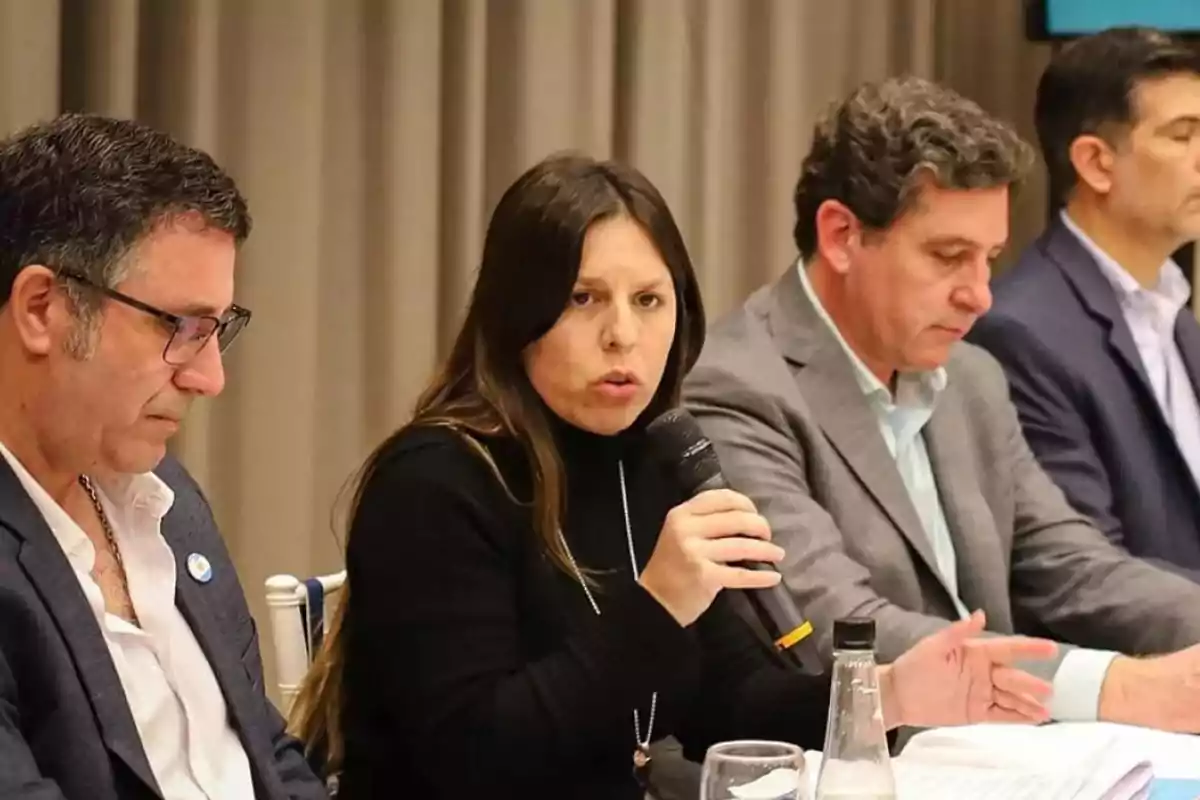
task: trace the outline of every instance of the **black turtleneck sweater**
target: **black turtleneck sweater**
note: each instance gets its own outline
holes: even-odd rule
[[[597,617],[579,583],[550,562],[533,527],[531,505],[514,504],[483,459],[446,429],[408,429],[385,447],[378,470],[366,485],[349,534],[347,562],[350,596],[346,622],[345,761],[339,800],[501,798],[570,798],[574,800],[641,800],[631,770],[635,739],[632,711],[637,707],[644,737],[652,692],[659,692],[653,739],[675,735],[696,760],[715,741],[742,738],[780,739],[821,748],[829,693],[828,678],[804,676],[783,666],[766,651],[723,594],[694,625],[684,628],[631,577],[617,462],[624,463],[632,531],[639,569],[649,560],[667,512],[685,498],[647,454],[642,432],[604,438],[563,425],[555,432],[567,473],[564,535],[579,565],[597,576]],[[531,499],[529,468],[516,442],[505,439],[483,439],[517,499]]]

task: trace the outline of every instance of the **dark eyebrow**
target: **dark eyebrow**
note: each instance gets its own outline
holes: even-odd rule
[[[925,244],[925,248],[934,250],[948,247],[959,248],[966,250],[975,250],[982,249],[983,244],[958,236],[949,236],[928,240]],[[993,259],[998,257],[1003,251],[1007,243],[1002,243],[988,249],[988,257]]]
[[[930,239],[925,243],[927,247],[953,247],[976,248],[980,247],[978,243],[960,236],[949,236]]]
[[[580,276],[576,280],[576,285],[588,288],[600,287],[605,289],[609,288],[607,282],[600,278],[596,278]],[[655,278],[640,285],[639,291],[645,291],[653,289],[659,289],[671,283],[671,279],[669,278]]]
[[[1191,127],[1195,127],[1200,125],[1200,116],[1193,114],[1182,114],[1171,119],[1159,125],[1156,129],[1157,132],[1162,132],[1168,129],[1185,124]]]
[[[200,303],[191,303],[179,308],[171,308],[170,311],[178,316],[193,317],[201,317],[205,316],[220,317],[228,310],[217,308],[211,305]]]

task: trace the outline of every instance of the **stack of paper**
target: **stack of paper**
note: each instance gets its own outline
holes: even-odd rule
[[[901,755],[893,760],[898,800],[960,800],[967,797],[977,800],[1146,800],[1159,797],[1153,786],[1154,778],[1200,778],[1200,737],[1183,736],[1106,723],[1059,723],[1039,727],[1008,725],[982,725],[924,731],[913,737]],[[819,769],[820,754],[809,754],[807,774],[814,786]]]
[[[1037,740],[1044,729],[1011,729],[997,731],[998,735],[957,738],[954,731],[932,731],[916,736],[894,764],[900,798],[957,798],[1027,800],[1137,800],[1148,797],[1153,774],[1151,763],[1142,754],[1123,748],[1116,737],[1089,730],[1075,737],[1062,736],[1057,743],[1043,742],[1041,746],[1031,746],[1030,737]]]

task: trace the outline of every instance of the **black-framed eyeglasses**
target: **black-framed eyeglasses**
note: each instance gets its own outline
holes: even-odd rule
[[[219,351],[224,352],[248,324],[251,318],[251,311],[233,304],[221,317],[209,315],[188,316],[171,313],[115,290],[98,284],[80,273],[70,270],[58,270],[57,275],[84,285],[116,301],[157,318],[171,328],[171,334],[163,352],[164,361],[173,366],[183,366],[195,358],[215,335]]]

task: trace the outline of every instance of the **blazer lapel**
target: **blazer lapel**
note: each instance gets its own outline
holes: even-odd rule
[[[861,484],[886,514],[931,572],[941,580],[931,544],[880,430],[878,421],[855,378],[853,365],[808,298],[793,266],[776,285],[770,313],[771,330],[786,359],[794,365],[794,373],[800,392],[826,436]]]
[[[125,694],[102,633],[77,577],[44,518],[4,459],[0,456],[0,521],[23,540],[18,553],[18,561],[48,609],[69,649],[95,715],[104,743],[111,753],[137,775],[156,796],[162,796],[148,761]]]
[[[923,433],[934,475],[942,510],[955,550],[959,597],[968,610],[983,609],[988,614],[989,629],[1004,632],[1014,629],[1008,601],[1007,572],[996,567],[1008,561],[1000,546],[1002,539],[996,531],[994,517],[979,489],[982,484],[973,462],[960,456],[963,451],[963,443],[971,440],[969,427],[953,385],[948,385],[938,400],[933,414]]]
[[[205,595],[217,583],[201,584],[191,577],[187,567],[187,557],[194,552],[204,552],[194,541],[193,527],[197,522],[173,508],[163,520],[162,532],[175,555],[177,575],[176,603],[207,659],[223,695],[232,727],[238,735],[248,757],[258,797],[274,797],[279,795],[279,787],[274,787],[273,776],[264,772],[263,765],[272,763],[274,755],[264,750],[259,738],[251,735],[258,721],[254,711],[263,707],[264,700],[256,694],[239,654],[230,647],[219,620],[211,611],[212,600]]]
[[[1120,363],[1127,369],[1142,394],[1142,401],[1151,405],[1165,424],[1142,360],[1120,307],[1116,294],[1092,255],[1072,232],[1056,219],[1043,236],[1040,244],[1049,258],[1064,274],[1089,314],[1108,330],[1108,344]]]
[[[1200,398],[1200,325],[1190,308],[1185,307],[1180,312],[1176,320],[1175,329],[1175,337],[1178,348],[1195,393]]]

